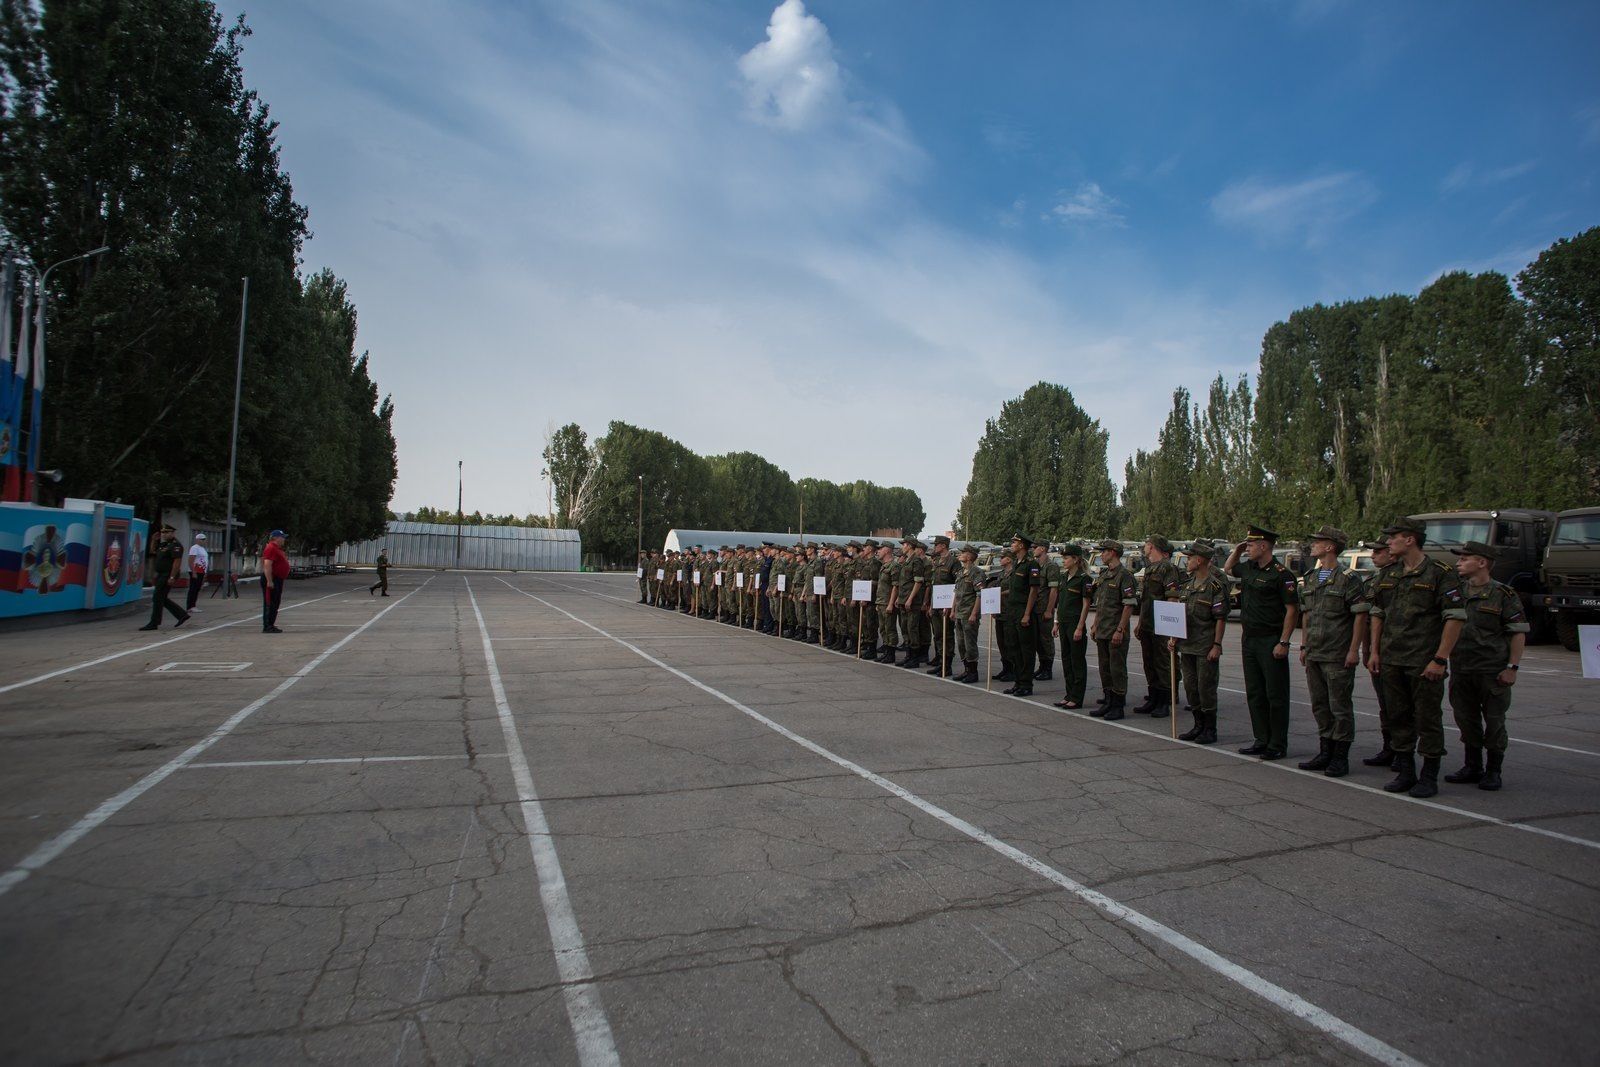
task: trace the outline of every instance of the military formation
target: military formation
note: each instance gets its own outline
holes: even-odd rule
[[[981,617],[990,613],[1006,694],[1029,697],[1036,683],[1053,681],[1059,658],[1064,694],[1054,706],[1075,711],[1086,706],[1088,646],[1094,645],[1101,694],[1087,715],[1116,722],[1131,713],[1166,718],[1180,693],[1193,724],[1179,739],[1203,745],[1218,742],[1219,678],[1227,630],[1237,624],[1252,741],[1238,752],[1271,762],[1288,756],[1291,655],[1303,669],[1318,733],[1319,753],[1297,766],[1332,777],[1346,776],[1356,731],[1352,696],[1359,671],[1367,671],[1378,701],[1382,747],[1362,763],[1395,771],[1385,790],[1422,798],[1436,795],[1445,748],[1442,707],[1447,695],[1462,739],[1463,765],[1444,782],[1500,790],[1511,696],[1529,628],[1518,594],[1490,577],[1496,549],[1474,541],[1454,550],[1454,569],[1426,555],[1424,525],[1404,518],[1387,527],[1373,553],[1374,570],[1362,574],[1339,562],[1349,538],[1327,525],[1311,536],[1311,563],[1298,577],[1274,555],[1278,534],[1255,525],[1235,547],[1194,540],[1179,554],[1166,538],[1153,535],[1142,544],[1144,567],[1135,575],[1124,563],[1125,544],[1109,538],[1094,546],[1101,565],[1092,572],[1083,546],[1068,542],[1053,559],[1049,543],[1017,534],[992,571],[979,566],[977,545],[953,545],[948,537],[784,546],[769,543],[640,553],[638,567],[639,602],[969,684],[985,680],[978,667],[987,647]],[[1136,642],[1147,689],[1143,703],[1128,708],[1128,660]],[[998,609],[984,612],[984,590],[998,587]],[[1174,620],[1157,633],[1158,612]]]

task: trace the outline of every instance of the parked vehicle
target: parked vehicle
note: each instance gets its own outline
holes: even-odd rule
[[[1543,577],[1548,592],[1541,598],[1541,604],[1552,620],[1556,638],[1570,651],[1578,648],[1578,626],[1582,624],[1600,624],[1600,506],[1562,511],[1556,518],[1554,530],[1544,556]]]

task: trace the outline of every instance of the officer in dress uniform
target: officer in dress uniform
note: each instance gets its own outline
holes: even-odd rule
[[[1036,604],[1040,588],[1041,569],[1031,555],[1032,539],[1018,533],[1012,539],[1010,549],[1013,565],[1002,579],[1000,634],[1003,654],[1014,684],[1003,692],[1019,696],[1031,696],[1035,669],[1035,648],[1032,630],[1037,615]]]
[[[1040,570],[1040,587],[1035,602],[1035,611],[1031,626],[1036,664],[1034,679],[1038,681],[1052,680],[1055,651],[1052,629],[1060,591],[1061,568],[1050,559],[1048,542],[1041,542],[1032,546],[1033,557]]]
[[[1253,734],[1253,743],[1239,750],[1241,754],[1258,756],[1261,760],[1277,760],[1286,756],[1290,693],[1288,654],[1297,617],[1298,587],[1293,573],[1276,560],[1272,552],[1279,534],[1258,525],[1248,527],[1246,540],[1233,548],[1223,570],[1241,582],[1241,645],[1247,698]]]
[[[1080,708],[1084,700],[1087,681],[1086,653],[1088,642],[1086,622],[1090,604],[1089,597],[1090,582],[1082,547],[1069,541],[1062,550],[1063,562],[1061,569],[1053,630],[1060,643],[1065,694],[1055,706],[1071,710]]]

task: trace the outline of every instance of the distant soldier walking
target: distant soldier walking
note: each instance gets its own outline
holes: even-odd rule
[[[389,564],[386,549],[381,549],[376,561],[377,581],[369,589],[369,596],[381,588],[382,596],[386,597],[390,595],[388,591],[388,574]]]
[[[1113,721],[1124,718],[1127,686],[1128,622],[1133,609],[1138,603],[1138,591],[1135,579],[1122,564],[1123,545],[1118,541],[1107,538],[1098,544],[1103,567],[1092,588],[1091,603],[1095,617],[1094,632],[1102,697],[1099,706],[1090,715]]]
[[[284,583],[290,571],[290,565],[283,548],[285,534],[283,530],[272,530],[262,552],[261,561],[261,574],[263,597],[263,633],[279,633],[283,632],[275,624],[281,605]]]
[[[1453,784],[1477,784],[1480,790],[1500,790],[1503,761],[1507,745],[1506,718],[1524,647],[1530,628],[1518,593],[1490,577],[1496,549],[1479,542],[1469,542],[1452,552],[1458,557],[1457,572],[1463,581],[1462,598],[1466,619],[1450,658],[1449,698],[1464,748],[1464,766],[1444,779]]]
[[[153,585],[151,619],[141,630],[151,631],[159,629],[165,610],[177,618],[175,629],[188,622],[190,615],[171,600],[170,593],[171,583],[177,578],[184,551],[176,539],[174,528],[169,525],[162,525],[160,533],[160,538],[153,552],[151,571]]]
[[[1310,699],[1319,734],[1319,755],[1298,764],[1301,770],[1321,770],[1326,776],[1341,777],[1348,773],[1348,753],[1354,737],[1353,687],[1368,629],[1368,606],[1364,584],[1357,573],[1337,563],[1347,541],[1345,533],[1326,524],[1312,536],[1311,551],[1317,565],[1299,578],[1298,595],[1304,626],[1298,660],[1305,670]]]
[[[1185,605],[1186,638],[1168,638],[1168,649],[1179,652],[1180,672],[1186,699],[1193,716],[1193,727],[1178,736],[1180,740],[1209,744],[1215,743],[1218,711],[1219,667],[1229,608],[1228,584],[1213,570],[1215,547],[1207,540],[1197,540],[1189,547],[1186,563],[1188,579],[1176,598]]]
[[[1260,526],[1250,526],[1245,541],[1233,548],[1223,569],[1241,581],[1242,652],[1246,694],[1254,741],[1239,752],[1266,760],[1282,759],[1287,753],[1290,689],[1288,654],[1296,622],[1298,589],[1294,575],[1274,558],[1273,549],[1279,535]]]
[[[195,534],[194,541],[186,555],[188,586],[186,601],[186,609],[192,613],[198,610],[195,605],[203,588],[209,567],[209,555],[205,545],[206,535],[202,532]]]

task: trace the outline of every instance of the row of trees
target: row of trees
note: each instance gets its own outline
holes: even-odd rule
[[[704,457],[661,433],[613,420],[604,436],[593,441],[574,423],[551,432],[544,449],[545,475],[552,482],[559,525],[580,530],[586,551],[615,560],[631,557],[642,529],[644,545],[659,545],[670,528],[768,531],[812,531],[832,533],[862,533],[887,528],[920,531],[927,517],[917,493],[904,487],[883,487],[863,480],[844,484],[809,478],[794,481],[788,473],[755,453],[740,452]]]
[[[1394,295],[1301,309],[1266,331],[1254,393],[1245,379],[1212,382],[1203,406],[1180,387],[1153,450],[1138,452],[1127,465],[1121,528],[1133,537],[1152,530],[1175,536],[1230,534],[1246,519],[1299,533],[1329,521],[1355,534],[1372,532],[1396,515],[1443,509],[1514,507],[1560,509],[1594,503],[1600,493],[1600,227],[1554,244],[1517,277],[1517,289],[1499,272],[1445,274],[1416,296]]]
[[[26,0],[0,0],[0,221],[29,259],[42,266],[106,244],[112,251],[52,276],[49,372],[41,466],[63,470],[60,489],[68,495],[124,500],[153,518],[164,505],[219,519],[224,510],[242,276],[250,279],[236,511],[249,529],[283,526],[302,544],[327,546],[381,532],[397,469],[391,405],[370,377],[366,357],[355,352],[357,314],[344,283],[327,271],[303,276],[298,263],[308,219],[279,163],[275,126],[266,106],[244,84],[239,55],[248,31],[242,20],[227,28],[205,0],[75,0],[38,6]]]

